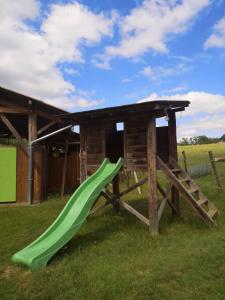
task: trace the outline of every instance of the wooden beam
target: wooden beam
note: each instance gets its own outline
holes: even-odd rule
[[[9,107],[17,109],[17,108],[21,108],[28,109],[27,106],[27,104],[23,105],[12,103],[10,99],[6,99],[8,98],[2,96],[1,94],[0,97],[0,105],[3,106]]]
[[[29,142],[33,141],[33,140],[37,139],[37,109],[36,104],[33,104],[32,102],[31,108],[31,112],[28,117],[28,138]]]
[[[138,178],[137,173],[135,170],[133,173],[134,174],[134,178],[136,183],[138,182]],[[136,188],[138,189],[137,190],[140,195],[142,194],[140,186]]]
[[[10,107],[0,106],[0,113],[6,113],[21,114],[27,114],[31,111],[29,109],[18,107]]]
[[[117,200],[121,206],[132,214],[140,220],[145,224],[148,226],[149,226],[149,220],[139,212],[135,209],[129,205],[125,202],[120,199],[118,200]]]
[[[91,215],[95,213],[103,208],[104,208],[108,205],[113,203],[112,202],[111,199],[109,195],[103,191],[101,192],[101,196],[103,196],[106,200],[106,202],[104,204],[97,206],[93,208],[92,209],[90,213],[88,214]]]
[[[171,111],[168,113],[169,121],[168,119],[169,135],[169,161],[173,160],[178,161],[177,147],[177,143],[176,124],[176,116],[175,112]],[[171,196],[173,205],[176,207],[176,214],[173,209],[172,211],[172,215],[175,216],[180,216],[179,194],[178,190],[173,185],[171,192]]]
[[[66,176],[67,167],[68,153],[68,140],[66,140],[65,145],[65,153],[63,167],[62,177],[61,192],[61,199],[63,199],[64,195],[65,186]]]
[[[22,138],[13,125],[3,113],[0,113],[0,117],[2,121],[10,131],[17,140],[18,142],[21,146],[25,153],[28,154],[27,146],[24,142]]]
[[[39,135],[43,133],[45,131],[51,127],[56,124],[56,121],[52,121],[46,124],[46,125],[42,127],[37,131],[37,135]]]
[[[80,128],[80,183],[81,183],[86,179],[87,171],[87,160],[86,143],[86,129],[84,125],[81,125]]]
[[[148,181],[148,177],[145,178],[141,180],[137,183],[133,185],[125,190],[116,195],[114,195],[111,199],[112,201],[120,198],[124,196],[130,192],[136,189],[137,187],[142,185]]]
[[[157,182],[157,187],[159,191],[164,198],[166,197],[166,193],[159,182]],[[167,196],[167,200],[168,204],[171,208],[171,209],[175,211],[176,214],[176,209]],[[170,190],[171,192],[171,187]]]
[[[157,193],[157,178],[156,157],[156,129],[155,118],[151,118],[149,121],[147,131],[147,146],[148,168],[148,189],[149,193],[148,197],[149,215],[149,221],[150,227],[149,227],[151,235],[157,235],[158,233],[158,214]]]
[[[143,185],[146,181],[147,183],[148,178],[147,177],[125,190],[116,195],[107,190],[102,191],[101,194],[107,201],[102,205],[93,209],[90,214],[92,214],[99,210],[99,209],[103,208],[109,204],[112,204],[119,199],[121,200],[120,198],[128,193],[133,190],[137,188],[137,187]]]
[[[115,195],[119,194],[119,176],[118,174],[114,177],[112,185],[113,194]],[[120,212],[119,211],[120,206],[118,202],[115,201],[113,204],[113,207],[116,212]]]
[[[148,226],[149,226],[149,220],[139,212],[135,209],[122,200],[118,197],[119,193],[118,195],[114,195],[114,194],[108,191],[104,192],[103,190],[102,194],[107,200],[105,204],[100,208],[104,207],[109,204],[115,202],[113,201],[119,202],[120,205],[125,209],[135,216],[144,223]]]
[[[171,190],[171,186],[170,185],[165,193],[163,189],[164,194],[164,198],[162,200],[158,210],[158,221],[159,223],[162,216],[164,209],[166,205],[166,203],[170,202],[168,200],[168,198]]]
[[[225,156],[220,156],[222,157],[214,157],[214,161],[217,162],[225,161]]]
[[[45,112],[38,110],[37,113],[38,115],[46,119],[57,122],[61,122],[61,120],[57,117]]]

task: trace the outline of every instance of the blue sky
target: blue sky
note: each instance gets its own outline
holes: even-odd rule
[[[221,136],[225,130],[225,0],[219,0],[170,0],[166,1],[160,0],[113,0],[47,1],[29,0],[17,1],[0,0],[1,7],[0,16],[0,85],[26,94],[71,111],[76,111],[161,99],[190,100],[192,104],[188,110],[178,116],[178,137],[206,134],[210,136]]]

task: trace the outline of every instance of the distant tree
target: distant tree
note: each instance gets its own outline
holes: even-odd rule
[[[182,138],[179,144],[182,145],[189,145],[189,139],[187,138]]]
[[[208,144],[212,142],[212,140],[205,135],[201,135],[203,136],[198,136],[197,139],[197,144],[201,144],[199,145],[204,144]]]
[[[224,134],[220,137],[220,141],[221,141],[225,142],[225,134]]]
[[[197,145],[198,143],[198,138],[196,137],[191,137],[190,140],[190,144],[193,145]]]

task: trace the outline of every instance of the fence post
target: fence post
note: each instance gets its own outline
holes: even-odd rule
[[[209,159],[211,164],[212,170],[216,180],[217,185],[220,190],[222,190],[222,186],[221,183],[217,169],[213,155],[212,151],[207,152],[209,153]]]
[[[186,154],[185,151],[182,151],[182,153],[184,165],[185,172],[188,173],[188,169],[187,164]]]

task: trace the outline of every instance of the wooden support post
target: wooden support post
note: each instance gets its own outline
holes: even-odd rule
[[[86,131],[84,125],[81,125],[80,128],[80,183],[81,183],[86,179],[87,173],[87,161],[86,144]]]
[[[155,119],[151,118],[148,124],[147,133],[147,145],[148,167],[148,179],[149,201],[149,217],[150,231],[151,235],[157,235],[158,233],[158,214],[157,193],[157,178],[156,157],[156,128]]]
[[[24,142],[22,138],[15,128],[5,115],[2,113],[0,113],[0,117],[2,121],[13,135],[17,140],[18,142],[21,146],[25,153],[28,154],[27,146]]]
[[[185,151],[182,151],[182,153],[184,165],[185,172],[188,173],[188,169],[187,164],[186,154]]]
[[[169,158],[170,162],[172,160],[178,161],[177,148],[177,144],[176,125],[176,117],[175,112],[171,112],[171,110],[168,115],[169,119],[168,123],[169,131]],[[176,213],[173,209],[172,212],[172,216],[180,216],[179,194],[178,190],[174,187],[176,186],[172,186],[171,193],[172,202],[175,208],[176,208]]]
[[[113,181],[112,190],[113,190],[113,194],[115,195],[119,194],[119,176],[118,174],[114,177]],[[120,208],[119,202],[115,201],[113,203],[113,208],[114,208],[116,212],[118,212]]]
[[[64,195],[65,186],[66,176],[67,167],[68,153],[68,140],[66,140],[65,145],[65,151],[64,162],[63,167],[62,178],[61,193],[61,199],[63,199]]]
[[[213,174],[215,177],[217,185],[220,191],[221,189],[222,191],[222,187],[220,179],[216,165],[213,155],[212,151],[207,152],[209,153],[209,158],[213,173]]]
[[[31,113],[29,113],[28,118],[28,138],[29,142],[33,141],[33,140],[37,139],[37,109],[35,105],[33,104],[31,104]]]

